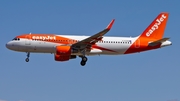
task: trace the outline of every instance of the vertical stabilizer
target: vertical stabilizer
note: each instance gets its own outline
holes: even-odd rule
[[[159,14],[154,20],[144,31],[140,36],[141,37],[151,38],[155,39],[159,39],[163,38],[164,33],[166,25],[168,18],[168,16],[169,14],[165,12],[163,12]]]

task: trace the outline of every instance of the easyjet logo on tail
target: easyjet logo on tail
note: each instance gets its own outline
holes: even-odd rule
[[[165,18],[166,20],[166,17],[163,13],[162,16],[158,19],[156,19],[156,23],[152,26],[146,34],[147,38],[148,37],[157,29],[158,29],[161,24],[164,20]]]

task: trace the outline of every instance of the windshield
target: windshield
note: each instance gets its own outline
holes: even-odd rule
[[[13,40],[19,40],[21,39],[14,37],[16,38],[12,39]]]

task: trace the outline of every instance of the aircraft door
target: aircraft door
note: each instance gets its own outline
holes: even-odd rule
[[[140,46],[140,40],[138,38],[135,42],[135,48],[139,48]]]
[[[31,41],[30,40],[31,36],[29,35],[26,36],[27,39],[25,41],[25,45],[31,45]]]

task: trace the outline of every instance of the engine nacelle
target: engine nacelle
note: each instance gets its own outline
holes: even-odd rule
[[[71,47],[69,46],[56,46],[56,51],[55,56],[54,56],[56,61],[68,61],[71,57]]]

